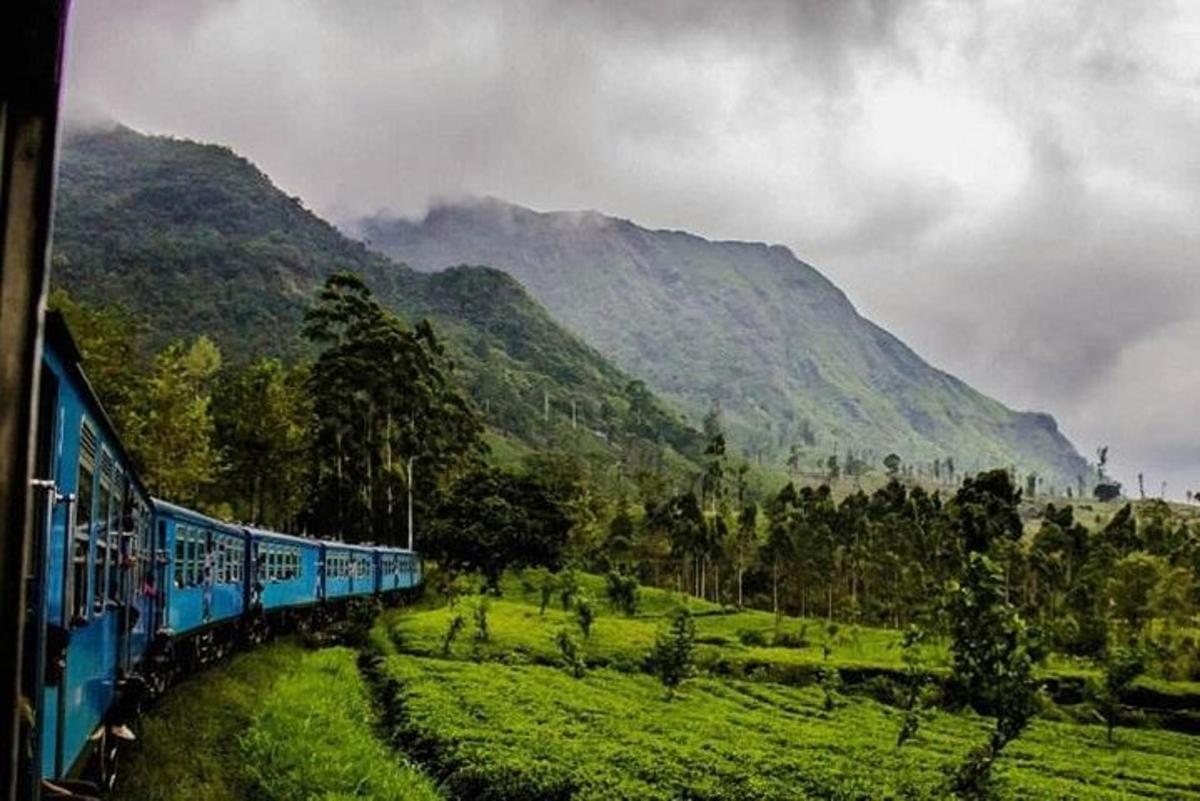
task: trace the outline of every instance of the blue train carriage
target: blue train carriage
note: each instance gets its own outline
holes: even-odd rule
[[[36,450],[38,510],[32,569],[29,579],[29,618],[25,686],[32,688],[35,725],[28,747],[42,779],[52,780],[73,774],[90,758],[110,751],[114,736],[126,736],[127,730],[116,722],[122,691],[135,684],[139,668],[149,649],[160,609],[157,599],[150,499],[80,366],[81,357],[60,315],[51,312],[46,318]]]
[[[267,616],[274,616],[279,613],[315,606],[321,599],[321,578],[320,574],[321,546],[320,541],[259,529],[245,529],[250,537],[251,561],[254,566],[254,579],[249,589],[252,606]]]
[[[375,593],[377,575],[374,548],[370,546],[328,541],[322,541],[322,551],[323,577],[322,598],[328,603],[334,603],[342,599],[359,596],[371,595]]]
[[[376,581],[379,593],[388,593],[415,588],[421,583],[421,565],[418,555],[413,551],[397,548],[380,546],[375,549],[377,577]]]
[[[180,506],[154,498],[156,548],[165,557],[158,561],[161,573],[158,581],[165,611],[158,632],[167,647],[164,652],[183,666],[220,657],[232,649],[236,641],[237,627],[223,625],[240,619],[247,605],[246,577],[248,570],[248,536],[243,529]]]

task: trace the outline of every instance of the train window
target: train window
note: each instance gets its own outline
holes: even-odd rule
[[[187,557],[186,550],[186,543],[183,527],[177,525],[175,531],[174,581],[175,588],[179,588],[184,586],[185,581],[186,561]]]
[[[199,572],[199,563],[198,542],[194,531],[189,525],[185,529],[185,537],[187,554],[185,576],[185,581],[187,586],[194,586],[198,583],[197,579]]]
[[[213,561],[210,555],[208,539],[208,531],[204,529],[196,529],[198,540],[197,544],[199,553],[197,583],[201,585],[207,584],[214,579]]]
[[[92,588],[96,614],[102,614],[105,610],[108,566],[110,561],[109,543],[110,539],[110,511],[112,500],[112,458],[107,450],[101,450],[99,477],[100,488],[95,526],[93,530],[94,552],[93,558],[94,574]]]
[[[108,536],[109,563],[108,574],[108,599],[119,601],[123,600],[122,583],[127,571],[123,568],[122,553],[127,552],[131,544],[125,534],[122,522],[122,513],[124,505],[123,480],[119,467],[113,461],[112,466],[112,481],[113,491],[110,497]]]
[[[70,583],[71,595],[69,607],[72,611],[72,625],[86,624],[89,604],[88,589],[88,562],[94,494],[94,479],[97,442],[94,430],[85,420],[81,425],[80,450],[76,489],[75,520],[72,550],[71,579]]]

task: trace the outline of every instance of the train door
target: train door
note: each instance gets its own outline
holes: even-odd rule
[[[56,375],[43,364],[41,368],[39,405],[35,449],[35,515],[33,549],[26,571],[27,593],[27,619],[25,629],[24,661],[22,665],[20,699],[32,715],[22,715],[21,752],[29,761],[23,762],[18,777],[18,798],[32,797],[40,781],[42,743],[40,735],[46,710],[41,698],[46,681],[48,632],[51,617],[50,598],[50,550],[53,545],[53,522],[56,510],[65,500],[58,487],[58,473],[55,455],[59,440],[59,385]]]
[[[154,580],[155,596],[156,600],[154,608],[155,623],[153,629],[153,634],[167,628],[169,624],[167,618],[166,611],[169,607],[169,595],[171,586],[170,577],[171,558],[172,550],[169,542],[167,520],[161,517],[155,517],[155,529]]]

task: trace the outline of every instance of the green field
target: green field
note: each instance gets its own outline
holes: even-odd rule
[[[260,648],[180,683],[143,720],[114,799],[334,799],[349,798],[532,801],[567,799],[929,799],[946,797],[946,777],[987,735],[991,722],[972,714],[927,710],[916,738],[897,748],[901,712],[886,699],[902,668],[896,631],[843,627],[832,636],[820,622],[784,618],[778,625],[770,613],[728,610],[669,592],[642,588],[639,614],[624,617],[609,610],[600,578],[581,574],[578,580],[598,615],[586,640],[557,595],[540,614],[539,573],[506,576],[502,596],[487,601],[487,640],[476,637],[477,596],[460,597],[451,608],[430,593],[418,606],[388,610],[378,618],[364,653],[343,647],[308,650],[290,639]],[[1031,799],[1200,799],[1200,737],[1147,727],[1118,729],[1115,744],[1107,743],[1104,729],[1051,706],[1002,756],[995,769],[997,797]],[[670,610],[686,601],[696,614],[699,670],[670,700],[645,659]],[[580,679],[562,667],[554,635],[570,630],[590,668]],[[815,680],[818,669],[830,666],[861,680],[828,698]],[[935,642],[924,653],[933,674],[945,670],[947,648]],[[1160,693],[1195,694],[1195,685],[1148,681],[1145,686]],[[465,623],[447,652],[442,646],[452,616],[461,614]],[[771,642],[778,631],[791,636],[792,647],[745,645],[743,639]],[[1059,665],[1060,672],[1082,671],[1084,666]],[[795,646],[802,630],[809,643]]]
[[[422,608],[386,612],[375,629],[376,646],[387,655],[381,671],[390,679],[381,702],[396,719],[397,746],[409,749],[456,797],[485,799],[730,798],[944,798],[946,774],[986,737],[988,722],[972,715],[929,712],[916,740],[895,748],[900,712],[863,691],[840,695],[836,709],[825,712],[823,691],[813,684],[817,668],[831,665],[846,673],[897,675],[901,665],[898,632],[845,626],[831,636],[819,620],[804,621],[752,611],[734,612],[667,592],[642,589],[642,611],[631,619],[609,611],[598,577],[579,577],[599,614],[586,641],[556,595],[542,614],[537,574],[506,578],[503,598],[488,600],[488,639],[481,642],[473,630],[478,597],[461,598],[450,608],[429,599]],[[1147,728],[1119,730],[1115,745],[1107,744],[1103,727],[1070,722],[1070,716],[1052,709],[1008,749],[995,770],[1003,798],[1200,798],[1200,738]],[[669,608],[686,601],[696,615],[700,675],[670,702],[656,679],[644,673],[644,660]],[[555,633],[571,630],[592,670],[579,680],[560,667]],[[769,643],[777,630],[807,635],[806,647],[761,647],[742,644],[746,631],[755,631]],[[944,670],[949,658],[944,644],[928,645],[925,656],[933,672]],[[1086,665],[1062,662],[1045,672],[1080,677],[1092,672]],[[1195,693],[1195,684],[1146,681],[1160,692]],[[444,647],[445,632],[454,614],[466,622],[447,652]]]
[[[139,741],[129,761],[122,766],[113,800],[144,801],[195,799],[210,801],[240,801],[244,799],[336,799],[365,798],[422,801],[441,798],[426,775],[387,748],[375,734],[376,718],[353,651],[342,647],[310,652],[290,641],[275,643],[235,657],[230,662],[179,683],[139,724]]]
[[[986,736],[986,723],[978,718],[938,713],[926,720],[916,740],[897,749],[898,712],[866,699],[846,699],[831,712],[824,711],[821,690],[732,680],[694,679],[670,702],[654,678],[601,669],[577,681],[561,670],[537,666],[509,666],[393,655],[385,660],[385,672],[397,682],[395,706],[404,711],[397,737],[442,777],[453,796],[466,799],[655,799],[942,798],[945,773]],[[1003,757],[997,771],[1003,796],[1027,798],[1200,798],[1200,739],[1152,731],[1122,731],[1117,748],[1106,745],[1102,727],[1039,722]]]
[[[696,615],[697,665],[706,673],[804,683],[812,680],[818,667],[829,666],[866,676],[901,670],[901,631],[843,624],[831,631],[825,619],[777,618],[770,612],[732,609],[678,593],[641,587],[638,613],[631,618],[614,613],[604,595],[604,582],[599,576],[579,574],[578,582],[598,613],[590,638],[581,638],[573,611],[563,611],[558,595],[540,612],[540,571],[529,571],[506,576],[502,583],[502,597],[488,600],[491,637],[487,642],[476,642],[469,631],[477,598],[462,599],[452,608],[430,597],[421,608],[388,613],[379,621],[389,638],[409,654],[514,663],[557,664],[560,655],[553,637],[564,626],[578,636],[583,658],[593,667],[611,667],[625,671],[639,671],[667,612],[685,605]],[[1084,681],[1098,674],[1092,663],[1052,654],[1040,672],[1045,676]],[[1200,701],[1200,682],[1167,682],[1141,676],[1134,685],[1166,695],[1190,695]],[[946,672],[951,664],[947,641],[932,640],[921,648],[925,668],[934,675]],[[443,639],[453,616],[463,615],[468,629],[453,641],[449,654],[443,654]],[[788,642],[787,648],[774,645],[780,638]]]

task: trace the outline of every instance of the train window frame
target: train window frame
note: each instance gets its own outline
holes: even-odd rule
[[[92,584],[93,607],[94,617],[102,616],[107,609],[108,578],[111,555],[109,546],[110,510],[112,499],[112,491],[111,464],[113,457],[107,446],[100,446],[97,472],[98,482],[98,490],[95,501],[96,509],[93,517],[92,536],[92,544],[94,554]]]
[[[91,534],[94,517],[95,486],[98,450],[98,441],[94,427],[85,417],[80,422],[79,445],[76,469],[76,489],[71,522],[70,578],[68,582],[70,597],[63,613],[70,609],[70,626],[75,627],[85,625],[90,618],[91,606],[90,582],[92,569],[91,564]]]
[[[124,490],[124,474],[115,459],[112,463],[112,479],[113,489],[110,495],[108,537],[108,567],[107,600],[120,604],[124,601],[123,585],[126,572],[122,555],[126,551],[123,515],[125,501]]]
[[[183,535],[183,527],[176,524],[174,530],[174,550],[173,581],[175,588],[180,589],[186,586],[185,580],[186,562],[186,541]]]

